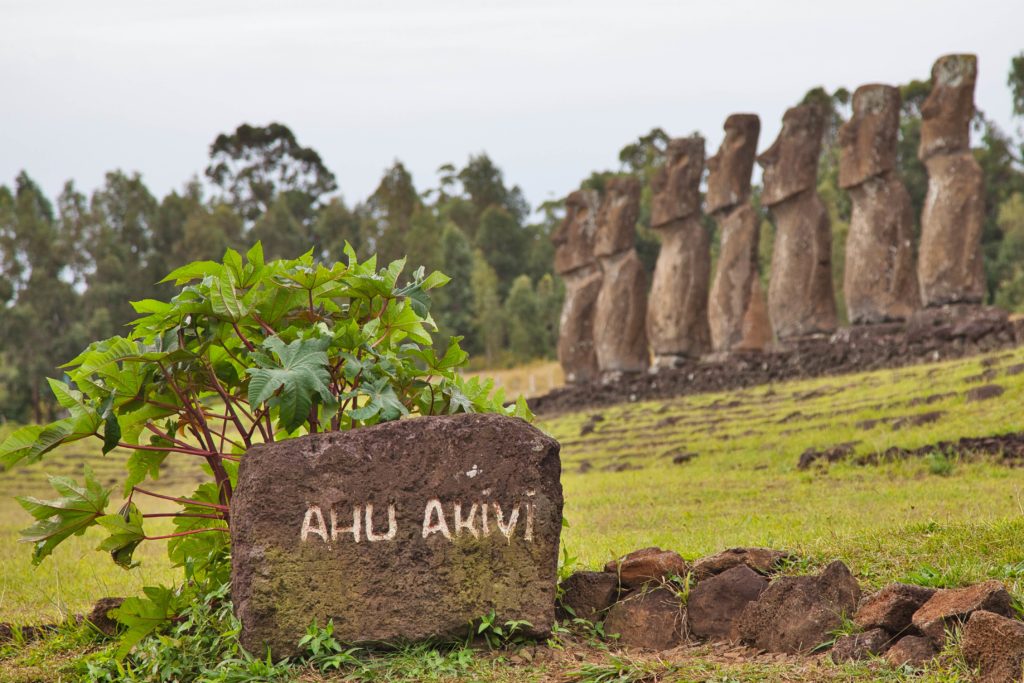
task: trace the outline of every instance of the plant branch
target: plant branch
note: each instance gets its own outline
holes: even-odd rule
[[[145,495],[170,501],[185,505],[191,505],[220,510],[224,512],[228,512],[228,506],[221,505],[166,495],[154,492],[135,486],[133,490]]]

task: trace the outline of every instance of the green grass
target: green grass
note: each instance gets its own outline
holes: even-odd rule
[[[854,441],[854,456],[878,454],[893,446],[911,449],[963,437],[1024,431],[1024,374],[1006,373],[1007,368],[1024,362],[1024,349],[958,361],[656,401],[624,404],[538,419],[538,426],[562,441],[565,514],[570,523],[563,540],[580,567],[597,568],[610,558],[649,544],[674,549],[689,559],[741,544],[785,548],[805,558],[792,571],[810,571],[836,558],[845,560],[868,590],[896,580],[939,586],[960,585],[992,577],[1003,579],[1019,600],[1024,594],[1024,472],[982,457],[962,459],[939,453],[895,463],[865,466],[843,461],[800,471],[796,466],[801,452]],[[100,534],[71,539],[37,569],[31,566],[28,547],[17,543],[17,531],[29,522],[11,495],[49,495],[43,471],[75,476],[87,462],[104,482],[114,478],[124,455],[72,448],[37,465],[0,474],[0,620],[21,623],[57,621],[66,614],[85,611],[100,596],[134,594],[141,585],[177,580],[166,567],[161,543],[143,544],[140,568],[125,572],[94,549]],[[894,672],[878,662],[837,667],[819,658],[763,658],[736,664],[708,645],[671,656],[613,655],[577,642],[540,660],[513,661],[508,653],[478,654],[457,673],[446,658],[431,674],[429,655],[406,652],[411,661],[385,660],[373,666],[375,680],[550,680],[701,680],[732,681],[785,680],[967,680],[953,651],[921,675]],[[176,493],[191,491],[199,471],[195,462],[174,460],[162,477],[160,490]],[[43,642],[15,656],[0,650],[0,680],[25,666],[26,656],[54,645]],[[989,401],[967,402],[965,390],[984,383],[1000,383],[1006,393]],[[894,428],[899,418],[940,411],[937,421]],[[603,417],[587,435],[580,430],[597,413]],[[697,453],[684,463],[672,464],[673,454]],[[81,655],[97,645],[68,647]],[[319,674],[304,672],[305,680],[321,680]]]

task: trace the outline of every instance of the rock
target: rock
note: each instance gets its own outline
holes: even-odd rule
[[[664,163],[651,179],[651,213],[650,224],[652,228],[657,229],[696,215],[700,214],[700,184],[704,169],[705,149],[704,139],[697,134],[687,138],[675,138],[668,141]]]
[[[623,646],[660,651],[670,649],[682,643],[685,638],[685,611],[677,595],[666,588],[658,588],[650,591],[636,593],[617,603],[612,606],[604,623],[604,632],[610,636],[618,635],[618,643]]]
[[[756,114],[733,114],[727,118],[724,125],[725,137],[717,153],[706,161],[709,172],[707,183],[706,209],[709,214],[732,208],[748,202],[751,192],[751,178],[760,130],[760,120]]]
[[[898,87],[880,84],[869,84],[858,87],[852,97],[852,118],[840,127],[837,135],[841,154],[839,164],[839,186],[844,189],[855,187],[874,177],[883,175],[897,167],[897,151],[901,98]]]
[[[931,74],[932,90],[921,108],[921,133],[918,155],[922,161],[938,154],[960,152],[970,148],[970,123],[974,115],[974,92],[977,75],[977,57],[971,54],[952,54],[941,57],[934,63]]]
[[[617,576],[622,587],[631,589],[639,587],[648,582],[659,581],[675,576],[685,576],[689,570],[689,566],[683,558],[673,551],[661,549],[657,547],[649,547],[634,551],[617,560],[610,561],[605,565],[604,570]]]
[[[766,296],[759,277],[754,277],[751,282],[751,291],[749,303],[742,324],[742,342],[732,350],[736,351],[754,351],[759,352],[765,350],[773,340],[773,332],[769,316]]]
[[[707,557],[696,560],[693,565],[693,573],[698,581],[736,567],[743,565],[761,574],[769,575],[775,572],[781,563],[794,558],[790,554],[783,551],[764,548],[750,547],[741,547],[728,549]]]
[[[885,652],[884,657],[890,665],[897,668],[907,666],[919,668],[935,657],[939,652],[929,639],[922,637],[910,635],[902,637]]]
[[[542,637],[553,625],[562,500],[558,443],[521,420],[486,413],[406,419],[346,432],[317,434],[254,447],[243,458],[232,504],[232,599],[242,625],[241,642],[247,650],[262,657],[268,646],[275,657],[290,656],[313,619],[322,625],[333,619],[335,637],[344,642],[371,643],[464,636],[469,621],[494,610],[498,622],[523,619],[533,625],[528,632]]]
[[[911,627],[913,614],[936,593],[936,589],[919,586],[899,583],[894,583],[863,599],[860,604],[853,621],[864,631],[881,628],[895,634],[899,634]]]
[[[747,604],[757,599],[768,586],[768,580],[745,565],[741,564],[700,582],[691,590],[687,604],[687,616],[690,633],[702,638],[723,639],[737,640],[736,623]]]
[[[872,656],[882,655],[889,647],[893,639],[884,629],[875,628],[864,632],[847,635],[837,638],[832,648],[831,655],[833,662],[838,663],[857,661],[867,659]]]
[[[987,400],[1001,396],[1005,391],[1003,386],[996,384],[988,384],[969,389],[965,394],[967,401],[972,402]]]
[[[859,589],[856,580],[842,562],[837,561],[830,564],[819,576],[782,576],[772,581],[757,601],[747,604],[737,624],[737,633],[744,642],[768,651],[794,653],[807,652],[828,641],[830,633],[841,626],[844,614],[852,614],[859,598]]]
[[[920,608],[913,615],[912,624],[938,647],[944,645],[946,628],[966,621],[974,611],[985,610],[1003,616],[1013,616],[1011,597],[999,580],[990,580],[966,588],[939,590]]]
[[[978,683],[1013,683],[1021,680],[1024,661],[1024,623],[980,609],[971,615],[964,628],[960,643],[963,656],[967,664],[979,672]]]
[[[815,105],[803,105],[786,110],[782,129],[774,144],[756,159],[764,170],[761,203],[772,211],[777,230],[773,249],[771,277],[768,294],[768,307],[773,330],[780,340],[834,331],[837,321],[831,273],[831,230],[828,215],[816,191],[818,162],[824,127],[823,111]]]
[[[90,613],[85,619],[104,635],[112,636],[116,634],[119,628],[119,622],[110,616],[109,612],[121,606],[124,601],[124,598],[108,597],[99,600],[95,603]]]
[[[551,237],[555,248],[555,270],[562,276],[566,288],[559,329],[558,357],[567,381],[571,383],[585,383],[597,378],[598,368],[593,336],[593,327],[597,298],[601,287],[602,275],[594,253],[599,205],[599,196],[595,190],[582,190],[571,193],[566,199],[566,216],[559,228]]]
[[[607,181],[599,215],[595,253],[599,258],[603,279],[595,308],[593,328],[596,357],[599,371],[606,376],[622,373],[635,373],[645,371],[649,364],[646,322],[648,277],[634,249],[636,224],[640,198],[640,183],[634,178],[614,178]]]
[[[928,189],[921,217],[918,275],[924,306],[937,306],[959,302],[978,303],[986,295],[981,248],[984,213],[983,173],[970,148],[970,122],[974,114],[974,90],[977,73],[977,64],[975,55],[947,55],[937,60],[932,69],[932,90],[922,107],[921,137],[918,154],[928,171]]]
[[[571,610],[570,614],[576,617],[596,622],[602,620],[605,612],[615,601],[618,595],[619,587],[618,576],[606,572],[580,571],[575,572],[562,582],[563,595],[560,602],[563,607]]]

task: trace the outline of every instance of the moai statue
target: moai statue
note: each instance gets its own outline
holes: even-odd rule
[[[602,276],[594,252],[599,206],[599,196],[595,190],[577,190],[566,198],[566,217],[551,239],[556,248],[554,264],[556,272],[561,275],[565,284],[565,295],[560,322],[557,352],[567,383],[585,383],[597,378],[598,372],[597,358],[594,345],[594,322],[596,303],[601,286]]]
[[[647,304],[646,329],[653,356],[653,367],[676,367],[683,359],[698,357],[710,349],[710,335],[707,316],[708,283],[710,274],[710,237],[700,221],[700,183],[704,165],[704,139],[698,136],[669,140],[665,162],[652,179],[651,227],[661,233],[661,247]]]
[[[713,348],[717,352],[746,351],[761,351],[770,343],[772,334],[757,265],[760,219],[750,201],[752,172],[760,129],[759,117],[754,114],[735,114],[728,117],[724,125],[725,137],[716,155],[708,159],[709,174],[705,209],[717,222],[720,232],[720,250],[714,281],[711,288],[708,314]]]
[[[645,371],[648,367],[648,353],[645,326],[647,287],[647,276],[634,248],[641,189],[639,181],[630,177],[609,179],[601,203],[594,252],[598,258],[603,278],[597,300],[594,322],[594,341],[598,368],[605,377],[617,373]]]
[[[984,217],[983,180],[982,171],[969,148],[969,125],[974,112],[973,95],[977,72],[977,61],[975,55],[946,55],[937,61],[932,68],[932,90],[921,109],[922,121],[919,159],[925,164],[929,178],[928,189],[922,213],[918,271],[921,295],[924,305],[932,307],[953,303],[981,303],[985,292],[981,240]]]
[[[909,195],[896,171],[900,105],[899,89],[886,85],[872,84],[859,87],[853,95],[851,119],[839,129],[840,152],[839,186],[849,191],[852,202],[852,212],[846,247],[844,291],[849,319],[854,324],[906,320],[920,303],[913,253],[913,212]]]
[[[824,114],[816,105],[800,105],[786,111],[781,132],[772,146],[756,159],[764,170],[762,204],[770,209],[776,225],[768,299],[770,318],[775,334],[782,340],[835,331],[837,320],[831,270],[831,233],[829,217],[816,191],[818,164],[824,125]]]

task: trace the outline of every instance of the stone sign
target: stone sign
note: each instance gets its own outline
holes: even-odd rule
[[[241,642],[248,651],[261,657],[269,646],[274,657],[293,655],[309,623],[333,620],[335,637],[344,642],[378,643],[464,635],[470,621],[495,611],[497,622],[528,620],[533,635],[546,636],[554,620],[557,562],[562,513],[559,444],[522,420],[495,415],[463,414],[451,416],[414,418],[346,432],[313,435],[253,448],[244,457],[231,509],[232,597],[242,627]]]

